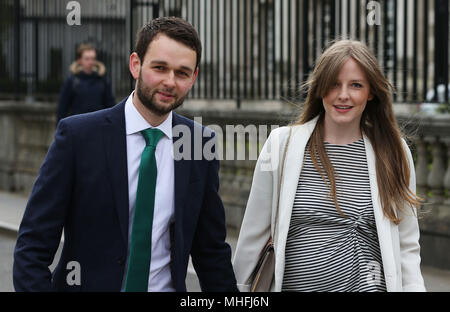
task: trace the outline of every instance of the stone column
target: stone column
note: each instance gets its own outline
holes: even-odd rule
[[[442,203],[444,198],[444,193],[443,184],[445,172],[445,167],[443,149],[442,142],[438,136],[434,136],[431,141],[432,141],[432,169],[429,174],[427,182],[432,192],[433,196],[431,201],[436,204]]]
[[[417,195],[421,197],[426,201],[428,189],[427,182],[428,174],[427,149],[427,143],[423,137],[419,137],[415,140],[416,142],[417,154],[416,173],[416,181]]]
[[[447,192],[448,196],[449,197],[445,200],[445,204],[449,205],[450,203],[450,161],[448,161],[450,158],[450,138],[446,138],[444,142],[445,142],[446,148],[447,158],[446,158],[448,162],[447,167],[447,169],[444,178],[444,187]]]

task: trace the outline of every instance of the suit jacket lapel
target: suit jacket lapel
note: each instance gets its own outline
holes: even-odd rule
[[[290,221],[293,204],[300,174],[303,163],[304,152],[306,145],[314,129],[318,118],[316,117],[311,121],[299,126],[294,126],[290,143],[286,153],[286,157],[284,167],[283,179],[281,183],[279,211],[279,220],[286,220]],[[287,236],[287,231],[289,227],[289,222],[286,226],[282,226],[278,227],[280,232],[280,238]],[[282,154],[280,157],[280,163],[282,160]]]
[[[113,107],[105,118],[105,122],[103,126],[103,135],[105,148],[106,160],[108,168],[109,179],[112,187],[112,195],[114,199],[123,238],[126,244],[128,243],[129,204],[128,187],[127,155],[126,140],[125,117],[124,109],[126,98],[125,100]]]

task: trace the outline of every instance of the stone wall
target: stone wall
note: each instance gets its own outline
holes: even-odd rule
[[[52,141],[56,125],[56,119],[55,115],[56,107],[54,103],[38,103],[28,104],[17,102],[0,102],[0,189],[15,192],[19,192],[28,193],[31,189],[43,160]]]

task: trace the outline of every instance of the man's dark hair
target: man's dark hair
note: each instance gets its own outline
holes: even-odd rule
[[[201,43],[195,28],[189,23],[183,19],[176,17],[160,17],[155,19],[154,19],[147,24],[143,26],[137,34],[136,43],[134,50],[138,55],[142,62],[144,61],[144,57],[151,42],[155,39],[157,35],[162,34],[187,46],[196,52],[196,69],[200,63],[202,48]]]

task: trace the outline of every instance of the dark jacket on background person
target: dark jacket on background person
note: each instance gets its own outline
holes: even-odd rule
[[[96,111],[102,109],[111,107],[115,105],[115,100],[111,90],[111,86],[107,81],[105,75],[106,70],[104,64],[98,61],[94,67],[92,74],[87,74],[82,71],[80,66],[76,61],[71,64],[70,69],[71,74],[69,76],[65,81],[62,87],[59,98],[57,117],[57,121],[70,115],[74,115]]]

